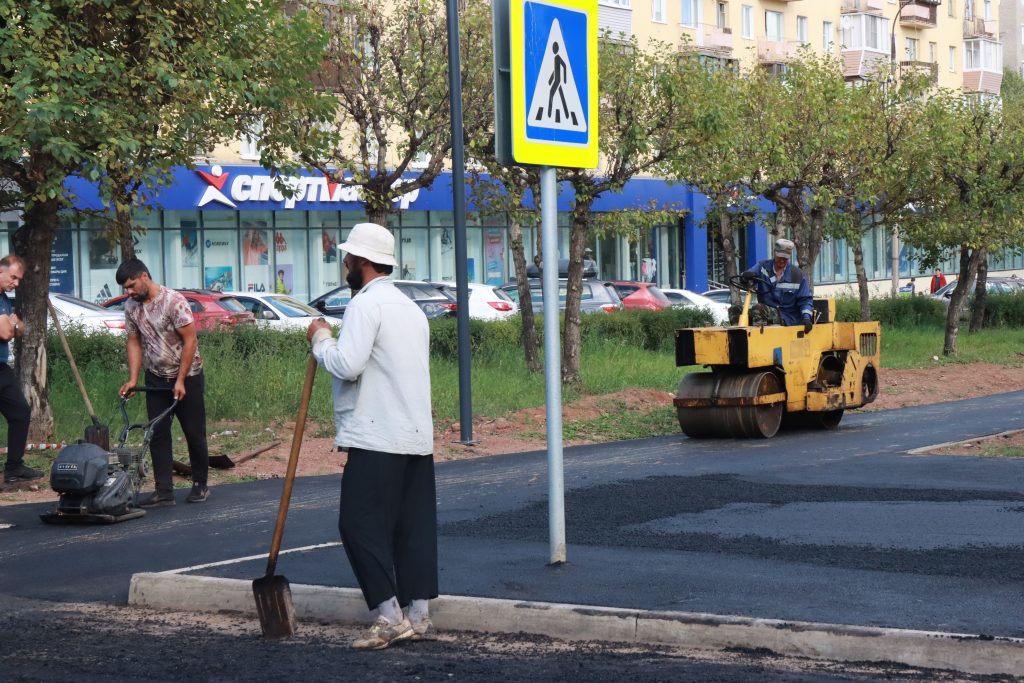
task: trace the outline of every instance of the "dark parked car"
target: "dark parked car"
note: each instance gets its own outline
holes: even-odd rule
[[[201,289],[179,289],[188,302],[193,313],[197,332],[221,328],[230,328],[240,324],[255,324],[255,317],[239,301],[229,294]],[[101,304],[104,308],[123,311],[128,295],[119,295]]]
[[[396,287],[417,304],[429,319],[456,314],[457,304],[454,292],[445,284],[432,282],[409,280],[394,280]],[[352,297],[351,288],[347,285],[342,285],[312,300],[308,304],[328,317],[343,318],[345,309]]]

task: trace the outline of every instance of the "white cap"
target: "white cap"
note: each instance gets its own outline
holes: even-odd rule
[[[386,227],[373,223],[361,223],[354,225],[345,242],[337,246],[339,250],[364,258],[376,264],[396,266],[397,262],[394,257],[394,235]]]

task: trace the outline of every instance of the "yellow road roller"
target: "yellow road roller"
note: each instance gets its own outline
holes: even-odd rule
[[[879,390],[880,322],[835,322],[835,300],[814,299],[816,321],[810,332],[805,333],[803,326],[748,325],[752,286],[734,277],[729,283],[747,291],[737,326],[676,330],[676,366],[703,365],[709,370],[692,372],[682,377],[674,401],[681,430],[689,437],[772,438],[784,422],[832,430],[838,426],[845,409],[864,406],[876,398]]]

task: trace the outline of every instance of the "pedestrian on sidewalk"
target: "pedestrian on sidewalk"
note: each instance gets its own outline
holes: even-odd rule
[[[393,234],[385,227],[371,223],[355,224],[346,242],[337,247],[345,253],[346,279],[353,292],[338,339],[333,338],[330,326],[323,318],[311,322],[307,333],[315,359],[332,376],[336,431],[335,446],[348,453],[341,484],[339,527],[345,550],[369,609],[377,611],[377,617],[366,633],[351,643],[356,649],[382,649],[402,639],[426,639],[434,636],[427,601],[438,596],[437,531],[429,361],[429,328],[422,310],[396,288],[390,275],[396,265]]]
[[[19,317],[13,311],[13,306],[6,293],[16,290],[24,276],[25,262],[19,256],[11,254],[0,259],[0,410],[7,422],[8,429],[7,444],[7,456],[4,468],[4,484],[12,484],[42,478],[44,473],[27,466],[23,461],[30,425],[31,411],[11,364],[10,342],[24,334],[24,326]]]
[[[930,293],[935,294],[937,290],[947,285],[947,281],[940,268],[936,268],[930,282]]]
[[[145,369],[145,386],[168,391],[146,391],[147,417],[152,420],[177,402],[172,413],[177,417],[187,443],[193,484],[185,502],[198,503],[207,501],[209,462],[204,395],[205,381],[193,314],[187,301],[181,293],[153,281],[145,264],[136,257],[121,263],[114,277],[130,297],[125,304],[125,318],[129,380],[119,389],[122,396],[130,395],[138,382],[140,370]],[[156,490],[138,504],[142,507],[174,506],[171,419],[164,419],[155,426],[150,446]]]

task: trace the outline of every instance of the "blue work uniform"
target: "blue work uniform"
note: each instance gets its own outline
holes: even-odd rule
[[[807,279],[798,267],[788,264],[778,280],[775,276],[774,259],[768,259],[759,262],[746,272],[760,277],[756,281],[758,302],[778,309],[783,325],[802,325],[802,318],[807,317],[813,319],[813,298]]]

